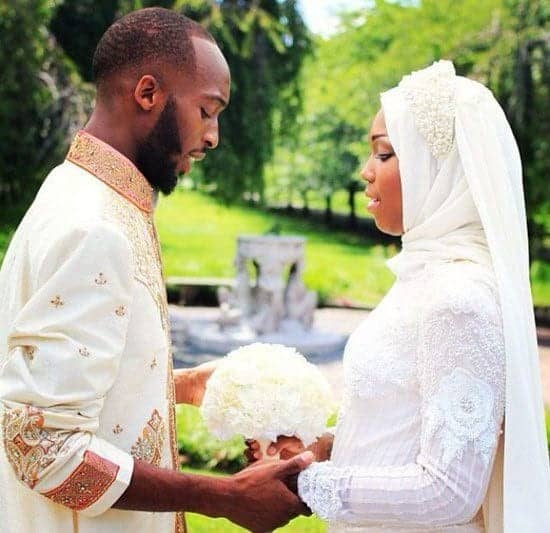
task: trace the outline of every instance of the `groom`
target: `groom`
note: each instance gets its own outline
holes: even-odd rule
[[[169,194],[176,186],[176,174],[189,171],[192,159],[201,159],[218,144],[218,117],[229,101],[230,77],[228,66],[215,41],[200,25],[170,10],[152,8],[133,12],[114,23],[101,38],[92,61],[97,88],[96,106],[86,127],[76,135],[65,162],[51,172],[13,238],[0,273],[0,511],[3,532],[20,533],[40,531],[119,532],[172,532],[186,529],[180,511],[191,511],[214,517],[225,517],[253,531],[272,530],[307,510],[286,484],[312,460],[311,454],[253,467],[231,477],[217,478],[178,473],[174,407],[175,402],[199,403],[212,367],[204,366],[188,371],[172,372],[168,317],[153,211],[158,191]]]

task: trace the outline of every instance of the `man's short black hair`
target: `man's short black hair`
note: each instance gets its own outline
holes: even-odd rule
[[[168,64],[191,71],[195,65],[195,56],[191,38],[198,37],[215,42],[213,38],[200,24],[185,16],[174,11],[157,7],[138,10],[127,14],[112,24],[102,36],[96,48],[93,59],[93,77],[98,89],[114,74],[131,69],[137,69],[145,65],[159,66]]]

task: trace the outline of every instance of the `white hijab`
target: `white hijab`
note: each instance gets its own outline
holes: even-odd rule
[[[488,533],[539,533],[550,531],[550,471],[546,438],[537,342],[529,280],[528,244],[520,158],[513,134],[502,110],[490,91],[477,82],[457,76],[451,61],[439,61],[432,66],[404,77],[398,86],[383,94],[381,100],[389,137],[399,160],[403,201],[403,251],[388,263],[397,275],[432,261],[443,260],[469,260],[492,268],[496,279],[502,313],[506,353],[506,394],[504,450],[499,449],[484,506],[485,527]]]

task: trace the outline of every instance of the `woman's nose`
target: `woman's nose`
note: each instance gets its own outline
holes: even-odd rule
[[[360,177],[365,181],[371,183],[373,182],[375,178],[373,168],[369,165],[370,159],[369,157],[369,161],[366,162],[362,169],[360,173]]]

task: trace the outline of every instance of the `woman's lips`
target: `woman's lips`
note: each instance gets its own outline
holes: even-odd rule
[[[367,209],[369,212],[373,212],[376,211],[376,210],[380,204],[380,200],[376,198],[371,198],[368,203],[367,205]]]
[[[369,191],[365,190],[365,195],[369,200],[367,205],[367,209],[370,213],[371,212],[375,211],[378,207],[380,203],[380,199],[376,197],[369,194],[367,193],[371,191]]]

